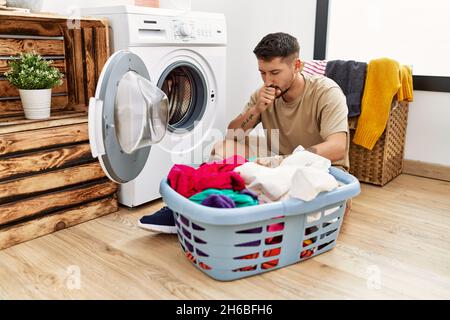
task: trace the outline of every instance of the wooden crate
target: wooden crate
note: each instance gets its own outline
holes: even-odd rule
[[[386,128],[372,150],[366,149],[351,142],[349,154],[350,162],[350,173],[354,175],[359,181],[373,184],[383,186],[401,174],[403,166],[404,150],[408,113],[408,103],[393,101],[390,112]],[[357,126],[357,117],[349,119],[350,136],[352,142]]]
[[[118,210],[117,195],[117,185],[107,179],[98,162],[92,158],[88,141],[87,108],[89,97],[94,96],[97,81],[102,68],[109,56],[108,27],[104,20],[86,19],[75,21],[59,16],[0,13],[0,97],[0,249],[8,247]],[[16,53],[34,50],[52,61],[64,74],[64,81],[61,86],[52,90],[52,109],[51,118],[44,120],[25,120],[18,91],[8,83],[2,75],[7,69],[8,58]]]

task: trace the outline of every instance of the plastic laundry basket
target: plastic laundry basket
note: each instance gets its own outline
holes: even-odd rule
[[[330,172],[342,185],[333,191],[321,193],[314,200],[307,202],[297,199],[293,199],[256,206],[228,209],[213,208],[197,204],[182,196],[170,187],[165,178],[160,185],[160,192],[167,206],[173,210],[178,232],[178,238],[183,250],[197,268],[215,279],[224,281],[237,279],[277,269],[315,256],[331,249],[335,246],[344,215],[346,200],[360,193],[360,185],[356,178],[336,168],[331,168]]]

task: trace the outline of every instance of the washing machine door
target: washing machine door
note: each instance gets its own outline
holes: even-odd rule
[[[95,97],[90,99],[89,108],[89,137],[92,154],[94,158],[98,157],[100,163],[107,176],[112,180],[118,183],[126,183],[136,178],[145,166],[152,145],[160,141],[165,135],[168,124],[169,105],[167,95],[151,82],[148,71],[144,63],[137,55],[125,50],[121,50],[112,55],[108,60],[103,69],[98,82]]]

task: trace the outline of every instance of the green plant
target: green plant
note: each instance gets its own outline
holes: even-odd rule
[[[57,68],[51,66],[52,61],[46,61],[38,54],[34,52],[22,53],[15,57],[11,57],[9,64],[10,70],[4,74],[12,85],[19,89],[48,89],[62,84],[62,75]]]

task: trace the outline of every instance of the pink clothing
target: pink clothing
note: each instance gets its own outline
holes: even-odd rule
[[[267,228],[269,232],[273,232],[280,231],[284,229],[284,224],[282,223],[276,223],[278,224],[274,224],[267,227],[269,228]]]
[[[302,71],[304,73],[311,76],[318,75],[325,75],[326,68],[327,62],[326,60],[306,60],[308,61],[304,61],[304,65]]]
[[[245,183],[239,174],[232,171],[237,167],[248,161],[244,158],[239,156],[233,156],[222,161],[210,163],[204,163],[197,169],[184,165],[174,165],[169,173],[168,178],[169,183],[172,188],[185,197],[189,198],[194,195],[206,189],[212,188],[219,189],[231,189],[237,191],[245,190]]]

